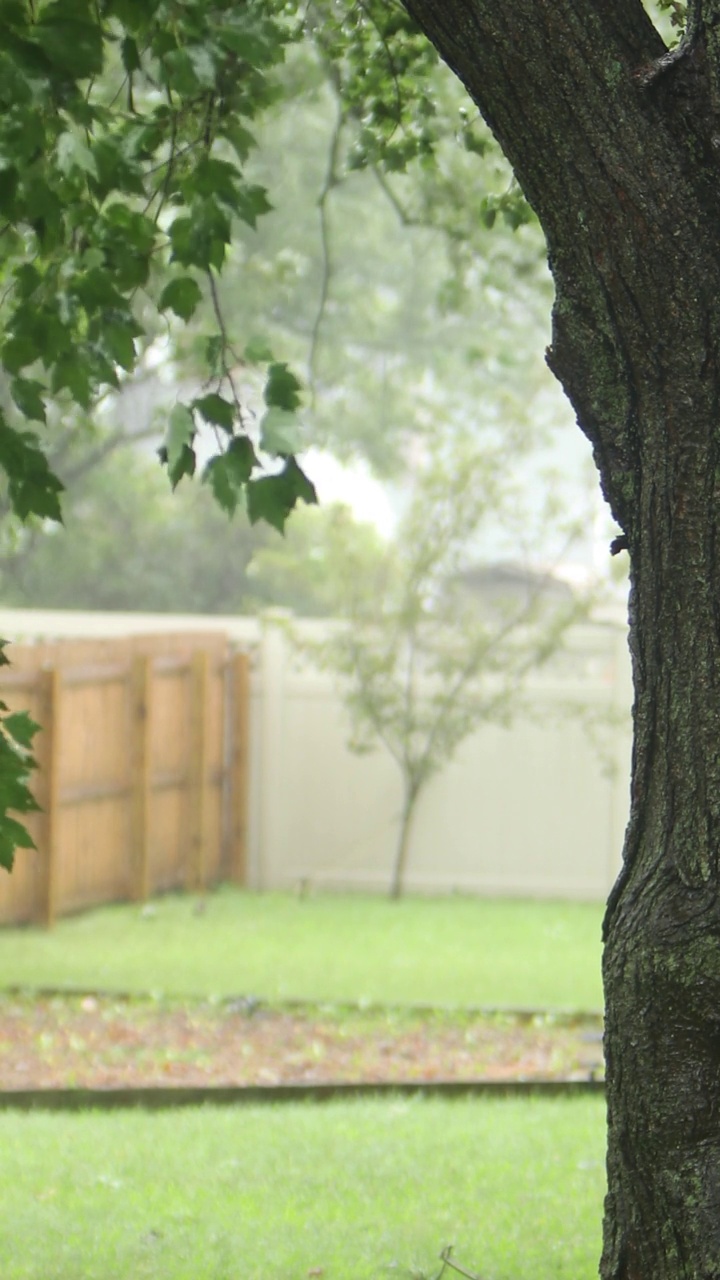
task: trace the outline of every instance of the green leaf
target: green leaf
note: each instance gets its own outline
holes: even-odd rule
[[[228,19],[216,27],[215,36],[218,42],[255,69],[274,65],[283,60],[284,54],[284,39],[279,33],[277,27],[256,17],[253,13],[235,7]]]
[[[9,27],[21,30],[27,28],[28,22],[28,14],[23,0],[2,0],[0,7],[0,20]]]
[[[32,296],[42,284],[42,276],[34,265],[26,262],[19,265],[13,272],[17,296],[24,300]]]
[[[225,431],[232,433],[236,414],[235,406],[217,393],[212,393],[192,402],[192,408],[197,410],[206,421],[221,427]]]
[[[116,16],[125,28],[134,32],[145,31],[151,23],[156,10],[159,6],[161,0],[106,0],[106,6],[107,12]]]
[[[219,506],[230,516],[234,514],[237,508],[239,500],[239,494],[231,473],[226,455],[220,455],[211,459],[205,469],[203,476],[203,482],[208,483]]]
[[[72,292],[76,296],[88,313],[99,312],[106,313],[109,309],[118,310],[125,307],[125,300],[115,287],[113,276],[109,271],[99,266],[91,266],[87,271],[77,276],[72,283]]]
[[[92,401],[93,390],[88,366],[82,358],[75,354],[71,354],[57,359],[52,371],[51,380],[52,391],[56,393],[63,389],[67,389],[75,402],[85,409],[89,409]]]
[[[202,298],[202,291],[197,281],[193,277],[185,276],[171,280],[162,292],[158,305],[159,311],[171,310],[180,318],[185,321],[190,320]]]
[[[4,420],[0,419],[0,467],[5,470],[8,480],[8,494],[14,512],[21,520],[32,514],[62,522],[59,495],[63,489],[61,482],[50,469],[46,458],[33,434],[20,432],[10,427]]]
[[[237,202],[238,194],[237,188],[238,180],[238,173],[234,165],[212,157],[204,156],[198,163],[188,179],[187,184],[189,195],[196,193],[209,197],[216,196],[234,208]]]
[[[112,190],[145,196],[145,188],[142,169],[137,161],[126,154],[120,140],[104,137],[94,142],[91,153],[95,168],[96,181],[92,186],[99,199],[104,200]]]
[[[203,87],[212,87],[212,85],[203,85],[194,62],[187,49],[174,49],[165,54],[162,60],[163,83],[183,97],[191,97]]]
[[[119,318],[114,321],[105,323],[102,328],[103,345],[110,358],[122,368],[129,372],[134,368],[136,359],[134,339],[140,332],[139,327],[131,317],[124,319]]]
[[[295,454],[301,445],[300,432],[300,426],[296,414],[272,405],[265,413],[260,424],[261,439],[260,443],[263,450],[274,455],[288,456]]]
[[[188,53],[198,84],[207,89],[214,90],[216,86],[217,72],[215,62],[211,53],[211,46],[203,44],[188,45]]]
[[[238,188],[233,206],[239,217],[252,228],[256,228],[258,218],[271,211],[273,207],[268,198],[266,188],[256,185],[244,184]]]
[[[50,367],[59,356],[67,354],[76,355],[75,336],[71,328],[60,316],[61,297],[58,295],[43,306],[36,306],[30,299],[17,308],[11,322],[13,337],[4,349],[4,353],[9,350],[14,340],[17,340],[19,348],[28,343],[28,355],[30,347],[34,348],[36,358],[41,358],[46,368]],[[23,351],[23,364],[31,363]],[[66,303],[68,298],[62,297],[62,304]],[[10,367],[7,358],[5,358],[6,367]]]
[[[82,138],[73,132],[68,130],[60,134],[56,148],[56,161],[59,171],[66,176],[71,174],[76,169],[86,173],[97,179],[98,173],[96,161],[90,149]]]
[[[0,865],[8,871],[12,870],[14,863],[14,856],[17,848],[32,848],[36,847],[28,833],[17,820],[11,818],[0,810]]]
[[[227,139],[233,148],[240,161],[244,164],[249,154],[257,145],[255,137],[242,125],[232,119],[229,123],[223,123],[220,128],[221,136]]]
[[[165,447],[167,454],[167,462],[172,477],[181,459],[183,448],[192,446],[196,434],[194,418],[189,408],[180,404],[176,404],[170,413],[165,438]]]
[[[204,271],[212,267],[219,271],[223,265],[226,245],[231,242],[231,225],[227,214],[212,198],[193,202],[192,215],[176,217],[170,228],[169,235],[172,248],[172,259],[187,267],[194,266]]]
[[[17,335],[8,339],[3,345],[1,352],[2,362],[6,370],[12,374],[16,374],[23,368],[34,363],[40,354],[37,343],[31,339],[29,335]]]
[[[168,467],[168,473],[172,488],[174,491],[185,476],[194,476],[196,469],[197,461],[194,449],[188,445],[183,445],[178,458],[173,467],[169,463],[167,450],[164,446],[158,451],[161,459]]]
[[[116,201],[104,207],[102,218],[96,225],[94,233],[95,243],[103,249],[107,268],[112,274],[117,288],[122,291],[129,290],[145,283],[149,275],[150,257],[155,247],[157,228],[149,216]]]
[[[74,20],[68,16],[65,7],[57,4],[48,5],[41,13],[40,19],[31,30],[34,38],[52,64],[75,79],[85,79],[99,74],[103,67],[103,37],[99,23]]]
[[[309,503],[317,503],[317,497],[315,488],[293,458],[289,458],[282,472],[277,475],[262,477],[247,484],[247,502],[248,516],[252,525],[262,520],[276,528],[280,533],[284,532],[286,521],[299,500]]]
[[[23,748],[31,749],[33,739],[41,727],[32,720],[27,712],[19,712],[7,716],[2,723],[6,732]]]
[[[141,59],[136,41],[131,36],[127,36],[122,40],[121,53],[123,65],[128,74],[130,74],[141,69]]]
[[[211,459],[204,472],[203,481],[210,484],[215,498],[223,510],[230,516],[234,514],[242,498],[253,469],[257,462],[256,454],[251,442],[247,436],[238,436],[232,440],[226,452]]]
[[[269,366],[267,381],[264,392],[265,403],[269,406],[274,406],[291,412],[299,407],[301,386],[297,378],[288,367],[286,363],[274,363]]]
[[[226,466],[236,485],[240,487],[244,486],[250,478],[253,469],[257,462],[257,457],[251,441],[247,436],[238,436],[231,441],[225,455]]]
[[[46,390],[42,384],[34,380],[29,380],[19,377],[14,379],[11,385],[11,393],[13,400],[24,417],[31,420],[46,422],[46,414],[43,396]]]
[[[286,462],[284,474],[288,487],[288,491],[292,493],[294,497],[293,506],[298,499],[309,505],[316,505],[318,501],[315,486],[303,471],[293,456]]]
[[[16,195],[19,182],[19,174],[16,168],[3,162],[0,171],[0,213],[10,221],[14,221],[17,215]]]
[[[213,374],[217,373],[221,368],[223,354],[225,345],[222,334],[213,334],[206,340],[205,351],[205,359],[210,369]]]
[[[243,357],[248,363],[255,364],[268,363],[273,361],[273,353],[266,339],[260,336],[254,336],[247,344],[244,350]]]

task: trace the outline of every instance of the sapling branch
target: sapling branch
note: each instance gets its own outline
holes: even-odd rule
[[[220,301],[217,285],[213,272],[210,267],[206,272],[214,312],[217,322],[221,340],[219,356],[220,374],[216,381],[219,388],[226,380],[230,389],[240,425],[244,427],[244,409],[236,387],[232,368],[228,360],[228,354],[236,366],[243,363],[233,348],[228,333],[227,326]]]
[[[317,309],[311,331],[308,355],[308,380],[311,397],[315,399],[317,376],[317,362],[321,331],[329,297],[332,274],[332,260],[330,242],[330,227],[328,207],[329,195],[339,181],[337,169],[340,145],[344,123],[344,115],[339,96],[336,95],[337,113],[330,140],[327,166],[324,181],[318,199],[318,206],[321,254],[321,278]]]

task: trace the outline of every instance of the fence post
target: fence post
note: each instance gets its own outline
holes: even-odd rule
[[[152,659],[147,655],[138,655],[132,658],[129,676],[130,716],[130,794],[131,816],[129,826],[130,836],[129,865],[131,869],[131,898],[136,901],[146,901],[151,890],[150,877],[149,825],[150,815],[151,783]]]
[[[39,800],[42,809],[41,832],[39,842],[41,858],[41,882],[39,912],[40,922],[50,929],[56,920],[59,883],[58,843],[60,755],[61,673],[56,666],[43,672],[41,688],[42,710],[41,716],[42,732],[38,762],[42,785]]]
[[[208,753],[207,712],[209,689],[209,654],[203,650],[192,654],[190,670],[190,697],[191,747],[189,784],[190,796],[190,844],[186,883],[188,891],[203,891],[206,885]]]
[[[232,722],[231,728],[232,742],[231,769],[231,823],[230,880],[243,886],[247,884],[248,860],[249,753],[250,747],[250,661],[247,653],[236,653],[233,658],[231,670]]]
[[[260,656],[261,687],[260,740],[260,786],[259,821],[260,835],[257,865],[254,869],[253,888],[272,887],[275,878],[282,865],[285,851],[283,845],[284,825],[282,800],[283,790],[283,762],[285,757],[284,726],[286,643],[282,630],[270,620],[263,627]]]

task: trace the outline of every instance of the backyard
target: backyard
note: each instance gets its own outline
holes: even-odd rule
[[[3,1280],[262,1280],[368,1280],[436,1276],[440,1251],[452,1244],[457,1262],[487,1280],[590,1280],[596,1273],[603,1180],[603,1104],[600,1098],[552,1100],[390,1100],[163,1112],[0,1115],[3,1210],[0,1233]]]
[[[252,895],[224,888],[203,898],[169,897],[148,904],[107,908],[63,921],[51,932],[9,928],[0,932],[4,993],[0,1005],[0,1082],[4,1091],[91,1086],[262,1085],[328,1082],[402,1082],[436,1086],[442,1080],[586,1079],[600,1067],[599,906],[448,899],[410,899],[399,904],[363,897]],[[239,1274],[264,1280],[311,1276],[353,1280],[381,1276],[436,1277],[443,1253],[484,1280],[589,1280],[596,1268],[603,1175],[604,1107],[601,1097],[440,1097],[392,1095],[357,1099],[192,1107],[186,1109],[0,1113],[3,1280],[229,1280]]]
[[[51,932],[33,928],[0,929],[0,970],[3,988],[45,988],[210,997],[253,997],[270,1001],[290,1000],[425,1005],[434,1007],[599,1010],[602,1004],[600,973],[600,931],[603,908],[599,904],[486,900],[469,897],[413,898],[397,903],[370,896],[251,894],[224,887],[202,898],[171,895],[141,906],[115,906],[63,920]]]

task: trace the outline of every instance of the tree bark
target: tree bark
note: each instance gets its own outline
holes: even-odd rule
[[[705,0],[706,35],[684,58],[655,74],[664,45],[637,0],[406,0],[406,7],[462,80],[496,134],[544,228],[556,289],[549,365],[562,382],[593,448],[604,493],[625,535],[631,563],[630,641],[635,689],[631,809],[622,872],[607,904],[604,959],[608,1126],[608,1186],[601,1271],[604,1280],[699,1280],[720,1277],[720,223],[720,130],[709,34],[718,0]]]
[[[389,895],[392,900],[399,900],[404,892],[406,871],[410,847],[410,841],[416,806],[419,796],[419,790],[405,782],[403,804],[397,843],[393,865]]]

